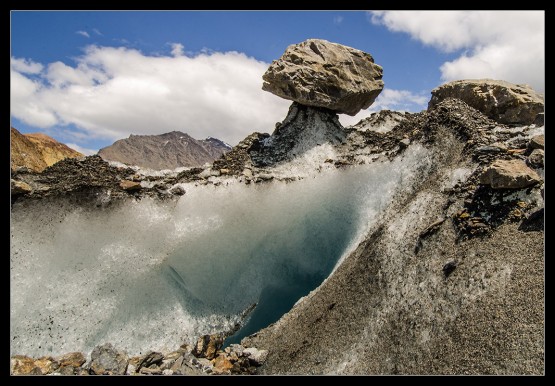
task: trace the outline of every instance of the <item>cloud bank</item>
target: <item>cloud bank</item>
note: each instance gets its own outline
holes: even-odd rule
[[[88,46],[81,57],[77,58],[74,66],[59,62],[44,64],[21,58],[11,58],[11,115],[27,124],[39,128],[56,130],[68,142],[72,142],[75,147],[86,146],[89,139],[116,140],[134,134],[158,134],[179,129],[196,138],[217,137],[233,145],[254,131],[273,132],[275,123],[285,118],[290,102],[263,91],[261,77],[269,65],[239,52],[210,52],[185,57],[182,44],[171,43],[171,56],[149,56],[133,48]],[[66,125],[72,125],[79,130],[69,130]]]
[[[545,11],[376,11],[369,13],[372,23],[386,26],[391,31],[408,33],[411,37],[445,52],[460,52],[460,56],[452,61],[445,62],[440,68],[443,81],[473,78],[490,78],[506,80],[515,83],[526,83],[542,93],[545,89]]]

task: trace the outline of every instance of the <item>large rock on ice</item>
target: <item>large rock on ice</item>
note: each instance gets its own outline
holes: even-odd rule
[[[264,82],[262,89],[281,97],[308,106],[321,107],[353,116],[361,110],[369,107],[374,101],[382,90],[384,85],[382,78],[383,71],[381,66],[375,64],[372,56],[362,51],[349,47],[319,39],[309,39],[301,43],[290,45],[280,59],[273,61],[263,77]]]
[[[543,96],[535,91],[529,85],[517,85],[501,80],[480,79],[476,80],[457,80],[445,84],[432,90],[432,97],[429,103],[429,108],[448,98],[458,98],[490,118],[500,123],[509,124],[521,124],[526,125],[534,123],[538,114],[544,113],[544,101]]]
[[[523,161],[514,159],[516,160],[496,160],[489,166],[481,176],[480,181],[481,184],[489,185],[494,189],[518,189],[533,185],[541,182],[540,176],[532,169],[527,166]]]

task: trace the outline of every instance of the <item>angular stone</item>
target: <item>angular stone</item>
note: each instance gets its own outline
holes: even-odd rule
[[[12,179],[11,182],[11,194],[14,195],[18,195],[25,194],[31,192],[32,192],[32,190],[31,186],[26,183],[22,181],[17,181]]]
[[[429,108],[433,107],[446,98],[458,98],[495,121],[506,124],[521,124],[526,125],[534,123],[537,115],[544,112],[544,97],[527,85],[517,85],[501,80],[479,79],[477,80],[459,80],[447,83],[432,90],[432,97],[429,103]]]
[[[531,138],[529,144],[528,143],[529,148],[534,149],[541,149],[543,150],[545,146],[545,138],[543,134],[542,135],[538,135]]]
[[[294,101],[304,105],[324,108],[354,116],[362,109],[368,108],[382,91],[384,84],[382,80],[383,68],[375,63],[371,55],[359,50],[339,44],[319,39],[309,39],[298,44],[290,45],[280,59],[273,61],[263,77],[263,89],[283,98]]]
[[[66,366],[79,367],[83,365],[86,361],[86,359],[82,352],[72,352],[63,355],[57,358],[58,363],[59,362],[60,366]]]
[[[526,162],[530,167],[537,168],[543,168],[544,166],[544,150],[540,149],[534,149],[530,155],[528,157]]]
[[[159,364],[161,363],[163,359],[163,355],[161,353],[157,352],[149,351],[146,355],[142,357],[137,366],[137,369],[140,370],[144,367],[149,367],[154,364],[158,365]]]
[[[125,190],[128,191],[136,191],[141,189],[142,188],[140,183],[138,182],[131,181],[127,180],[122,180],[120,183],[120,187]]]
[[[45,356],[35,360],[35,365],[40,368],[42,374],[49,374],[55,371],[59,368],[61,364],[59,364],[53,357],[47,356]],[[76,366],[79,367],[80,365]]]
[[[128,355],[123,351],[116,350],[110,343],[105,343],[107,344],[97,346],[92,350],[91,357],[90,370],[93,374],[100,375],[122,375],[126,373],[128,362]]]
[[[10,363],[10,374],[15,375],[42,375],[41,369],[37,366],[32,358],[26,356],[20,355],[16,355],[11,358]]]
[[[214,364],[213,373],[218,375],[225,374],[230,374],[233,367],[233,365],[229,359],[227,358],[225,354],[221,354],[215,359]]]
[[[480,178],[480,184],[489,185],[495,189],[518,189],[533,185],[541,182],[540,176],[532,169],[527,166],[523,161],[517,160],[496,160],[487,168]]]
[[[217,352],[222,346],[224,341],[222,336],[218,334],[211,335],[204,335],[199,338],[193,350],[192,354],[198,358],[206,358],[210,360],[214,358]]]

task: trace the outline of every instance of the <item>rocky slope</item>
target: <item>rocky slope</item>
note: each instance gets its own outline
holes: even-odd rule
[[[29,134],[22,134],[12,126],[11,131],[11,169],[15,170],[19,168],[27,168],[31,170],[39,172],[61,160],[68,158],[73,158],[82,157],[82,154],[46,135],[41,133]]]
[[[213,161],[230,150],[229,146],[220,140],[210,137],[204,140],[197,140],[184,133],[177,131],[158,135],[132,135],[126,139],[119,140],[107,147],[100,149],[98,153],[105,160],[120,162],[129,165],[134,165],[155,170],[172,169],[180,167],[196,167]]]

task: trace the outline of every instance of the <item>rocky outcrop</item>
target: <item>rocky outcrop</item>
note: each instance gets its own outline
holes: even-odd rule
[[[382,79],[383,70],[381,66],[375,64],[371,55],[362,51],[349,47],[319,39],[309,39],[301,43],[290,45],[280,59],[273,61],[263,77],[263,89],[283,98],[297,102],[303,105],[325,108],[340,113],[355,115],[362,109],[368,108],[374,101],[382,90],[384,85]]]
[[[82,157],[82,154],[46,135],[41,133],[29,134],[22,134],[12,126],[11,131],[11,147],[10,145],[11,156],[10,161],[12,170],[24,168],[38,172],[42,171],[47,167],[52,165],[66,158],[73,158]]]
[[[289,160],[303,154],[309,150],[317,146],[328,143],[334,145],[341,144],[346,139],[346,133],[339,121],[336,113],[330,110],[306,106],[294,102],[291,106],[287,116],[283,122],[277,124],[276,128],[271,136],[263,140],[258,149],[251,151],[250,155],[254,164],[258,166],[265,166],[274,164],[285,160]]]
[[[429,107],[436,105],[441,101],[447,98],[457,98],[462,100],[495,121],[506,124],[515,124],[526,125],[535,123],[536,117],[544,112],[544,97],[527,85],[516,85],[502,80],[480,79],[478,80],[459,80],[447,83],[432,90],[432,97],[429,103]]]
[[[104,160],[121,162],[127,165],[134,165],[155,170],[170,169],[181,167],[196,167],[212,162],[230,150],[230,146],[219,140],[211,137],[204,140],[197,140],[185,133],[175,131],[159,135],[132,135],[128,138],[119,140],[107,147],[100,149],[98,153]]]
[[[542,135],[538,135],[531,138],[529,143],[528,146],[531,149],[539,149],[543,150],[545,145],[545,137],[542,133]]]
[[[495,189],[519,189],[542,182],[540,176],[533,170],[528,167],[523,161],[517,160],[496,160],[482,175],[479,181],[483,184],[488,185]]]

